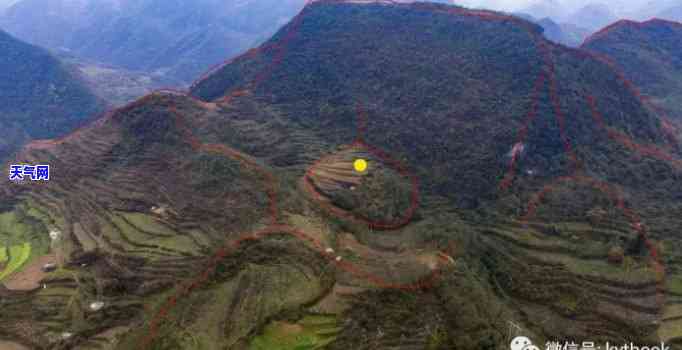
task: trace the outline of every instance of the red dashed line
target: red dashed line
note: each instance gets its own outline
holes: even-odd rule
[[[593,117],[597,125],[606,130],[609,137],[625,147],[641,155],[668,162],[677,169],[682,169],[682,162],[671,154],[653,145],[644,145],[637,143],[629,136],[606,125],[604,118],[598,110],[595,97],[587,94],[586,99],[589,106],[590,106]]]
[[[440,272],[441,267],[425,278],[414,283],[402,284],[392,283],[376,275],[361,270],[351,263],[337,260],[335,255],[328,253],[323,245],[319,241],[300,230],[286,225],[272,225],[264,229],[251,233],[243,234],[237,239],[228,243],[215,254],[202,274],[183,286],[179,287],[175,294],[168,298],[166,302],[160,306],[159,310],[149,324],[149,333],[141,342],[139,348],[144,349],[148,348],[156,337],[160,327],[167,317],[171,309],[176,305],[178,300],[184,297],[192,291],[207,282],[215,271],[219,263],[231,252],[239,248],[246,241],[257,241],[271,235],[286,234],[296,237],[299,241],[308,243],[321,255],[341,269],[359,278],[364,279],[381,288],[409,291],[416,291],[428,288],[440,277]],[[441,264],[446,266],[452,262],[446,256],[439,254],[438,258]]]
[[[540,74],[536,80],[533,95],[532,105],[527,114],[526,119],[522,127],[518,133],[516,145],[520,144],[524,144],[527,138],[530,125],[536,118],[538,109],[540,90],[546,79],[544,74]],[[517,152],[512,152],[508,171],[500,185],[501,190],[507,190],[512,184],[516,167],[515,166],[521,153]]]
[[[397,171],[404,178],[409,179],[411,185],[410,198],[410,205],[404,214],[398,219],[391,221],[372,220],[360,214],[355,214],[333,205],[329,200],[316,190],[313,184],[313,172],[315,168],[329,158],[334,156],[334,154],[329,155],[320,159],[310,166],[306,172],[304,179],[304,188],[320,206],[330,213],[338,217],[366,224],[369,228],[380,230],[392,230],[400,228],[408,224],[414,216],[419,205],[419,187],[417,177],[413,174],[400,162],[389,157],[386,153],[379,149],[368,144],[361,140],[356,140],[355,142],[342,148],[342,150],[358,147],[363,148]]]
[[[544,186],[541,191],[535,194],[527,205],[526,212],[520,219],[521,223],[526,226],[530,220],[536,216],[538,206],[542,201],[545,196],[555,190],[558,186],[558,184],[567,182],[586,183],[608,195],[617,208],[625,215],[630,222],[632,228],[637,234],[643,238],[651,256],[653,268],[656,272],[656,278],[658,294],[658,305],[661,306],[665,304],[665,268],[661,258],[657,249],[649,238],[646,228],[642,223],[639,215],[625,205],[625,201],[619,191],[605,182],[592,178],[580,175],[574,175],[557,178],[553,183]]]

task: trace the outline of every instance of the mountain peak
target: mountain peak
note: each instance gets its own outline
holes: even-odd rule
[[[0,64],[0,141],[0,160],[2,160],[23,143],[33,138],[45,138],[56,137],[73,129],[102,108],[103,104],[78,78],[47,51],[19,40],[0,29],[0,50],[4,56]]]

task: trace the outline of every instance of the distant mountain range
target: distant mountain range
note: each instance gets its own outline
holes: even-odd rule
[[[588,29],[594,31],[598,30],[618,20],[618,18],[606,4],[590,4],[581,8],[567,17],[565,21]]]
[[[569,23],[565,23],[559,24],[550,18],[549,17],[538,20],[532,19],[532,16],[527,16],[543,27],[545,36],[552,41],[572,47],[577,47],[588,37],[591,31],[587,29],[579,27]]]
[[[542,18],[547,18],[558,19],[562,18],[567,14],[565,9],[559,0],[539,0],[531,3],[531,5],[519,11],[520,12],[529,14],[534,17],[539,19]]]
[[[569,23],[580,28],[584,28],[593,32],[598,30],[620,19],[646,20],[654,18],[682,21],[682,5],[676,0],[634,1],[582,1],[572,2],[556,0],[538,0],[516,12],[528,14],[538,19],[551,18],[554,22],[562,24]]]
[[[73,71],[63,64],[44,49],[22,42],[0,30],[0,125],[0,162],[30,139],[41,138],[54,138],[72,130],[101,109],[103,105]]]
[[[255,45],[267,38],[298,11],[303,5],[304,0],[252,0],[240,1],[200,0],[191,2],[171,0],[21,0],[6,10],[0,21],[1,26],[14,35],[31,43],[54,49],[68,50],[74,55],[131,70],[165,75],[169,78],[188,82],[210,67]]]

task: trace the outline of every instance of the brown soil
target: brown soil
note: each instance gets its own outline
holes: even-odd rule
[[[353,235],[348,233],[341,233],[338,238],[338,245],[341,252],[348,250],[352,251],[361,258],[367,260],[392,261],[411,261],[418,264],[426,265],[434,269],[433,265],[439,263],[438,252],[434,251],[403,251],[398,253],[394,252],[377,250],[359,243]]]
[[[339,314],[348,309],[349,305],[345,296],[347,296],[360,293],[368,289],[361,287],[356,287],[336,284],[330,293],[318,303],[315,307],[316,310],[323,313],[334,314]]]
[[[4,341],[0,340],[0,350],[29,350],[28,348],[24,346],[17,343],[6,341]]]
[[[303,327],[301,325],[288,323],[282,321],[279,325],[280,331],[284,334],[299,334],[303,331]]]
[[[46,273],[42,271],[42,267],[46,264],[56,262],[56,256],[53,254],[49,254],[36,259],[19,271],[13,274],[3,282],[7,289],[12,290],[32,290],[40,287],[41,286],[39,282],[46,277]],[[1,346],[0,349],[5,350]]]

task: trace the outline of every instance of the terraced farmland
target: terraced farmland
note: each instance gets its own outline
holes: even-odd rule
[[[263,334],[256,336],[249,346],[249,350],[285,350],[322,349],[335,340],[335,335],[340,329],[333,317],[312,315],[305,317],[296,323],[278,322],[274,322],[265,327]]]
[[[0,271],[0,281],[7,278],[14,272],[20,269],[29,259],[31,255],[31,247],[30,243],[24,243],[23,245],[19,245],[0,248],[5,253],[0,255],[0,262],[5,266],[3,270]]]

